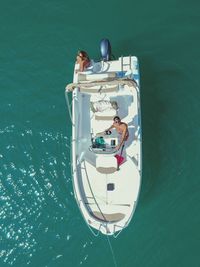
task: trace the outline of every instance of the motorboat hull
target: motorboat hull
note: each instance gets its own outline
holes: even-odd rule
[[[85,72],[77,73],[77,63],[75,65],[73,85],[66,87],[66,98],[68,102],[68,92],[72,89],[72,177],[75,196],[77,203],[86,222],[94,234],[101,233],[107,235],[112,235],[117,236],[129,223],[135,211],[138,200],[141,185],[142,155],[141,109],[140,106],[140,82],[138,61],[137,57],[121,57],[115,61],[93,63],[93,67]],[[123,152],[119,151],[115,151],[112,144],[116,144],[120,142],[120,137],[116,131],[112,131],[111,136],[106,136],[102,133],[110,126],[115,115],[117,115],[128,125],[129,137],[124,146]],[[98,141],[100,136],[104,143],[99,145],[92,140]],[[119,157],[124,159],[119,163]],[[95,109],[98,103],[98,110]]]

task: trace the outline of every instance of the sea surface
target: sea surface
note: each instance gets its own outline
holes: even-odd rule
[[[124,1],[112,0],[82,0],[76,1],[68,0],[27,0],[11,1],[0,0],[0,7],[0,233],[0,267],[74,267],[78,266],[97,267],[200,267],[200,95],[200,2],[196,0],[141,1],[129,0]],[[86,50],[94,60],[100,59],[99,43],[103,37],[110,40],[115,57],[132,54],[139,57],[141,76],[141,93],[143,144],[143,173],[140,199],[134,216],[130,224],[117,238],[108,239],[102,235],[94,237],[83,220],[74,198],[70,165],[71,124],[64,95],[65,84],[72,82],[74,60],[79,49]]]

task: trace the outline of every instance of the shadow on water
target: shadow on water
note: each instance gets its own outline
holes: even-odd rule
[[[152,64],[153,60],[145,56],[140,58],[141,83],[141,103],[142,111],[143,149],[143,175],[142,192],[141,197],[147,201],[147,198],[152,197],[152,192],[157,183],[160,170],[161,163],[160,159],[161,159],[160,151],[159,147],[160,147],[161,140],[160,138],[161,120],[159,115],[165,107],[163,102],[159,99],[159,95],[156,91],[160,90],[156,76],[156,67]]]
[[[157,187],[158,177],[160,172],[161,166],[161,157],[160,153],[161,139],[161,120],[160,113],[165,110],[165,104],[159,96],[159,91],[161,90],[159,80],[157,74],[159,71],[155,61],[153,58],[154,57],[153,52],[148,51],[142,47],[138,46],[139,41],[128,40],[123,42],[116,48],[116,57],[122,55],[126,50],[126,54],[135,55],[138,57],[139,61],[141,80],[141,101],[142,123],[143,152],[143,158],[142,162],[143,164],[143,169],[141,193],[141,200],[149,201],[147,200],[153,196],[153,190]]]

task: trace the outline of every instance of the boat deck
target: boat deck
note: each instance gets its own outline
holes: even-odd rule
[[[102,100],[113,101],[117,102],[118,108],[115,115],[118,115],[124,123],[125,122],[128,126],[129,134],[129,138],[126,143],[124,153],[131,157],[134,157],[137,161],[138,157],[138,147],[139,143],[137,141],[140,137],[140,127],[138,117],[138,111],[137,92],[134,87],[129,87],[125,85],[123,89],[121,89],[117,92],[115,94],[111,93],[101,93],[103,94],[96,93],[86,94],[84,93],[79,95],[79,100],[78,98],[80,108],[79,115],[79,120],[80,122],[78,128],[79,128],[78,135],[78,145],[77,156],[80,156],[81,151],[86,151],[91,144],[91,137],[93,137],[109,128],[113,123],[113,119],[114,115],[110,116],[105,116],[103,111],[101,118],[100,115],[97,119],[95,114],[91,109],[88,109],[88,106],[91,106],[91,102]],[[113,134],[115,131],[113,129]]]
[[[127,226],[134,212],[139,195],[141,180],[141,134],[140,111],[140,97],[139,88],[136,88],[130,81],[133,78],[139,86],[139,77],[138,62],[136,57],[125,57],[114,61],[104,62],[97,62],[92,67],[92,71],[88,70],[86,72],[76,73],[77,65],[75,65],[74,78],[74,82],[79,84],[73,92],[73,140],[72,145],[73,167],[73,180],[75,191],[77,201],[84,218],[89,225],[105,234],[113,234]],[[115,115],[117,115],[128,125],[129,137],[125,144],[122,156],[125,159],[118,169],[118,164],[116,156],[116,151],[105,154],[103,148],[100,153],[91,149],[92,145],[92,140],[111,126]],[[105,106],[94,110],[94,103],[104,102]],[[112,138],[116,138],[116,142],[119,142],[120,136],[112,129]],[[129,78],[129,85],[119,81],[121,77],[125,77]],[[112,105],[111,109],[105,108],[108,103]],[[108,137],[104,137],[105,141]]]
[[[87,161],[83,161],[81,165],[82,181],[82,186],[81,190],[84,197],[83,197],[85,204],[90,211],[95,214],[103,212],[102,213],[110,216],[110,220],[112,214],[116,219],[116,214],[120,214],[129,217],[133,209],[134,204],[137,200],[139,190],[140,182],[140,175],[138,170],[131,158],[127,158],[126,162],[120,166],[120,170],[110,174],[99,174],[95,167]],[[128,175],[131,173],[133,175]]]

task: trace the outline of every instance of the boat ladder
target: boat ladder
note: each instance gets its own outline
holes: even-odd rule
[[[124,63],[124,58],[125,57],[121,56],[121,71],[123,72],[124,71],[124,67],[127,66],[129,66],[129,69],[131,69],[132,59],[130,54],[129,57],[129,62],[128,63]]]

